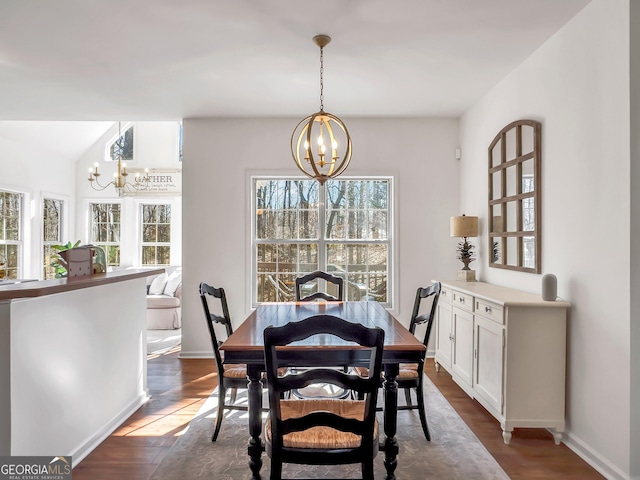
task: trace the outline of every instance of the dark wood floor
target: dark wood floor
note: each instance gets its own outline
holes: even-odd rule
[[[217,383],[214,360],[179,359],[177,350],[171,353],[150,358],[148,362],[148,385],[152,398],[132,416],[73,470],[73,480],[147,480],[213,389]],[[543,479],[583,480],[604,478],[564,445],[556,446],[548,432],[537,429],[515,429],[510,446],[503,444],[500,425],[476,401],[471,399],[454,383],[449,375],[442,370],[437,374],[432,360],[427,360],[426,370],[427,374],[488,450],[512,479]]]

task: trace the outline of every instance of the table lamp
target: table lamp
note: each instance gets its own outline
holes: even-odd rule
[[[463,242],[458,243],[457,252],[457,257],[464,265],[462,269],[458,270],[457,280],[462,281],[476,281],[475,275],[475,271],[469,268],[469,263],[476,259],[473,250],[474,246],[468,242],[468,237],[477,237],[478,233],[478,217],[474,216],[468,216],[464,215],[450,218],[450,236],[463,238]]]

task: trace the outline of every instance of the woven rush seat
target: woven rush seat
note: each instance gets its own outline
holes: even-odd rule
[[[419,363],[407,363],[399,365],[399,373],[396,379],[418,378],[419,376],[418,371],[419,367]],[[364,367],[354,367],[354,370],[359,376],[366,377],[368,376],[368,368]]]
[[[228,378],[243,379],[247,379],[247,364],[223,364],[224,373],[224,377]],[[278,375],[281,376],[287,374],[288,369],[285,367],[278,369]],[[263,372],[263,378],[266,376]]]
[[[290,433],[283,436],[283,446],[294,448],[316,448],[331,449],[356,448],[361,445],[361,436],[348,432],[343,432],[326,426],[316,426],[303,431]],[[313,412],[320,411],[330,412],[342,417],[363,420],[364,414],[365,402],[354,400],[323,400],[312,399],[308,400],[281,400],[282,419],[298,418]],[[272,441],[270,418],[266,419],[265,434],[268,441]],[[376,419],[374,426],[374,438],[378,439],[378,423]]]

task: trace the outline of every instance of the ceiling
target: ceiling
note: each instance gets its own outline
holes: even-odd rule
[[[590,0],[325,0],[318,2],[299,0],[82,0],[22,0],[0,2],[0,120],[176,120],[189,117],[234,116],[304,116],[319,109],[319,49],[311,40],[314,35],[325,32],[334,39],[325,49],[324,110],[342,116],[459,116],[581,10]]]

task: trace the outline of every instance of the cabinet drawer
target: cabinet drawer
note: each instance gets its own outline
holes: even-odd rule
[[[475,304],[475,312],[476,314],[501,324],[505,324],[504,323],[503,307],[499,305],[480,299],[476,299]]]
[[[443,286],[442,285],[439,300],[439,302],[443,302],[450,303],[452,302],[452,291],[449,287]]]
[[[462,309],[469,311],[473,311],[474,301],[474,297],[470,295],[458,291],[452,290],[452,304]]]

